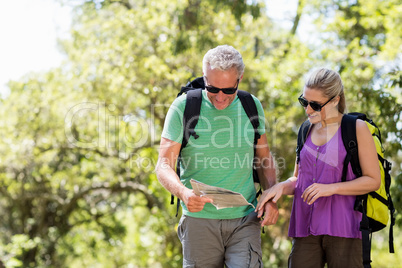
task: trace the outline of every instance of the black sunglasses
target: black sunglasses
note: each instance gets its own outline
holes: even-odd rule
[[[226,94],[230,95],[235,93],[237,91],[239,83],[239,79],[237,79],[237,82],[235,87],[225,88],[220,88],[213,86],[209,85],[205,85],[205,89],[209,92],[215,94],[220,92],[218,91],[222,91],[225,95]],[[205,78],[204,76],[205,80],[207,80],[206,77]]]
[[[302,97],[303,95],[302,93],[298,98],[300,104],[305,108],[309,105],[313,110],[318,112],[322,110],[322,108],[332,100],[335,96],[334,96],[327,101],[327,102],[322,105],[319,104],[313,101],[314,102],[310,102],[306,100],[306,99]]]

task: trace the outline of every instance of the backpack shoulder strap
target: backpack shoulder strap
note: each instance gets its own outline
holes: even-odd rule
[[[307,121],[303,122],[299,129],[298,134],[296,152],[296,162],[299,163],[300,161],[300,153],[307,138],[307,137],[312,125],[311,124],[309,120],[305,120]]]
[[[256,145],[259,138],[260,138],[260,134],[258,133],[259,121],[259,117],[257,108],[254,100],[252,96],[249,92],[238,90],[237,94],[248,117],[254,129],[255,134],[254,145]]]
[[[199,137],[194,130],[196,125],[197,125],[200,113],[202,100],[202,90],[204,87],[203,77],[199,77],[186,84],[186,86],[182,87],[180,91],[177,96],[178,97],[185,93],[186,93],[186,101],[185,108],[183,114],[183,135],[182,142],[177,161],[176,168],[176,173],[180,178],[180,170],[181,152],[183,148],[187,145],[190,136],[194,136],[195,140]],[[180,205],[180,201],[177,197],[177,205],[176,216],[177,218]],[[171,198],[171,204],[174,204],[174,196],[172,193]]]
[[[183,115],[183,138],[181,147],[180,152],[187,144],[191,135],[196,139],[199,137],[194,130],[196,125],[197,125],[200,114],[202,98],[202,88],[196,88],[198,89],[189,90],[186,95],[186,103]]]
[[[363,118],[360,116],[364,114],[352,113],[354,114],[345,114],[342,119],[341,124],[341,130],[342,140],[347,153],[344,161],[342,173],[342,182],[346,181],[346,176],[349,162],[351,163],[352,169],[354,173],[357,177],[360,177],[362,173],[360,166],[358,154],[358,148],[356,132],[356,120],[360,118],[365,120],[365,114]],[[371,268],[371,241],[370,236],[371,232],[369,220],[367,216],[367,194],[356,197],[355,206],[355,210],[362,211],[362,219],[360,223],[360,230],[362,234],[362,254],[363,264],[364,268]]]
[[[201,108],[202,96],[202,91],[205,86],[203,77],[199,77],[187,83],[186,86],[182,87],[178,95],[179,96],[186,92],[186,102],[185,109],[183,115],[183,136],[182,143],[180,151],[186,146],[191,135],[197,140],[198,136],[194,130],[198,122],[199,117]]]
[[[254,155],[256,154],[255,149],[256,151],[256,146],[258,141],[261,136],[258,131],[259,123],[259,117],[257,107],[254,100],[252,96],[249,92],[238,90],[237,94],[248,117],[254,129]],[[256,183],[260,183],[257,170],[253,167],[253,181]],[[256,196],[258,197],[262,192],[261,186],[260,185],[260,189],[257,191]]]
[[[342,182],[346,181],[346,176],[348,165],[350,162],[354,173],[358,177],[360,177],[362,173],[360,166],[358,154],[358,148],[356,132],[356,121],[360,116],[357,114],[345,114],[342,119],[341,124],[341,134],[343,143],[347,153],[344,162],[342,174]]]

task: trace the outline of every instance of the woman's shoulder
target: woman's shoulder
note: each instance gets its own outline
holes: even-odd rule
[[[368,127],[365,121],[360,119],[357,119],[356,122],[356,129],[357,133],[359,131],[367,131],[365,130],[369,131]]]
[[[357,119],[356,122],[356,135],[359,140],[359,137],[371,138],[371,133],[365,121],[360,119]]]

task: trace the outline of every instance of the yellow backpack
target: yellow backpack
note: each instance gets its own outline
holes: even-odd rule
[[[354,174],[358,177],[362,176],[358,155],[358,150],[356,136],[356,120],[359,119],[365,121],[372,135],[376,147],[381,174],[381,184],[378,190],[361,196],[357,196],[355,206],[355,210],[362,212],[362,220],[360,226],[362,232],[363,254],[363,263],[364,267],[371,267],[370,250],[371,252],[371,233],[378,231],[386,227],[389,219],[391,219],[389,235],[389,252],[394,254],[393,235],[393,227],[395,223],[394,213],[395,211],[390,193],[391,178],[390,173],[391,167],[391,163],[384,158],[384,150],[382,146],[381,135],[380,131],[376,124],[364,114],[360,113],[351,113],[343,116],[341,125],[342,129],[342,137],[344,145],[347,151],[347,156],[344,163],[342,180],[345,180],[346,176],[347,158],[350,161]]]

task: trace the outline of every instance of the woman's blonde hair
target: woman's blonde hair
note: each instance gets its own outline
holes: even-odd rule
[[[338,105],[338,111],[343,114],[346,109],[346,104],[343,84],[340,75],[336,72],[332,70],[324,68],[320,68],[313,71],[309,76],[305,84],[305,87],[310,89],[321,90],[324,95],[329,98],[340,96],[340,99]]]

